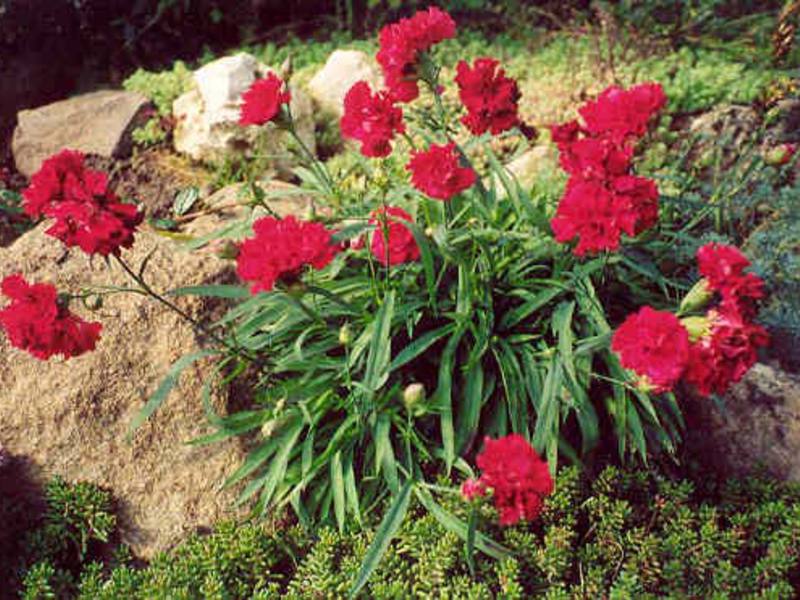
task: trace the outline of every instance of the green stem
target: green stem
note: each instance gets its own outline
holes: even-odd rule
[[[132,270],[120,256],[114,255],[115,259],[123,269],[140,287],[142,291],[138,292],[149,296],[170,309],[186,321],[191,324],[194,329],[199,331],[238,356],[258,365],[259,359],[244,352],[241,349],[231,345],[228,341],[218,335],[175,304],[154,290],[145,280]]]

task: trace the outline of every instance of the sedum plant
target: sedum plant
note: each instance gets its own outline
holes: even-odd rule
[[[240,501],[252,502],[257,515],[290,507],[302,523],[334,522],[341,531],[360,526],[381,507],[388,506],[350,592],[359,593],[397,532],[413,497],[450,531],[466,540],[468,550],[506,559],[511,551],[475,530],[480,497],[491,494],[503,525],[538,517],[559,459],[580,462],[604,443],[613,445],[623,460],[659,452],[674,453],[683,423],[673,387],[690,384],[701,394],[721,393],[751,366],[767,335],[754,321],[764,287],[738,249],[712,244],[697,255],[702,278],[676,308],[689,283],[662,275],[648,255],[659,234],[658,190],[654,182],[632,172],[637,146],[666,100],[659,84],[643,84],[627,90],[612,87],[580,109],[581,119],[551,128],[569,181],[557,209],[521,188],[491,151],[493,135],[532,137],[536,132],[518,118],[519,87],[491,57],[457,64],[455,82],[464,113],[459,117],[444,104],[441,71],[428,52],[436,43],[455,36],[455,24],[447,13],[434,7],[381,29],[378,57],[387,89],[375,91],[361,81],[346,95],[341,133],[360,142],[360,153],[378,165],[358,201],[342,204],[337,182],[295,133],[286,83],[272,73],[243,94],[240,125],[251,127],[273,122],[293,135],[308,164],[297,169],[299,194],[310,194],[327,209],[325,217],[308,220],[272,215],[267,192],[254,194],[252,215],[246,221],[212,237],[237,239],[231,248],[243,285],[204,286],[161,292],[147,285],[145,266],[128,265],[121,250],[131,246],[142,213],[109,192],[106,175],[84,168],[82,155],[68,151],[47,161],[25,193],[25,212],[55,221],[47,232],[68,244],[115,261],[130,274],[136,289],[182,314],[205,333],[209,346],[179,360],[137,418],[134,427],[155,411],[174,385],[181,370],[205,357],[216,362],[203,394],[215,432],[194,442],[203,444],[246,434],[253,444],[247,460],[229,477],[228,485],[245,483]],[[13,344],[39,357],[76,357],[100,343],[101,327],[70,312],[54,288],[11,275],[2,286],[12,303],[0,316]],[[175,303],[173,297],[194,294],[236,300],[226,315],[209,325],[196,322]],[[207,399],[212,388],[241,378],[248,383],[248,407],[229,415],[215,415]],[[430,482],[438,473],[454,477],[457,470],[474,509],[465,521],[443,507],[439,498],[457,490]],[[380,166],[401,145],[408,145],[407,178],[382,177]],[[489,169],[479,173],[470,157],[484,152]],[[483,444],[478,478],[469,463]]]

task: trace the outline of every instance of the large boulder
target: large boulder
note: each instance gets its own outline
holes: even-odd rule
[[[258,153],[267,156],[276,156],[275,167],[284,170],[288,167],[287,158],[287,134],[279,130],[272,122],[262,127],[243,127],[238,125],[240,101],[241,96],[257,78],[267,74],[270,69],[249,54],[241,53],[211,62],[194,73],[195,88],[176,99],[173,105],[173,113],[177,121],[174,133],[174,145],[176,150],[198,161],[211,162],[236,154]],[[299,90],[292,89],[291,109],[298,134],[311,151],[315,151],[314,121],[311,100]]]
[[[696,456],[709,463],[722,473],[739,477],[761,472],[783,479],[800,481],[800,379],[774,366],[758,363],[726,395],[720,405],[707,400],[693,400],[689,412],[689,442]]]
[[[145,120],[144,109],[150,104],[146,97],[136,92],[106,90],[86,94],[33,109],[20,111],[17,116],[18,124],[14,132],[12,143],[12,152],[17,169],[28,177],[37,171],[43,160],[65,148],[69,148],[101,156],[119,158],[129,154],[132,146],[130,132]]]
[[[75,300],[72,309],[103,324],[102,337],[95,351],[66,361],[58,357],[44,362],[10,346],[0,333],[0,445],[8,452],[33,462],[41,479],[57,474],[68,480],[88,480],[109,489],[120,502],[123,540],[144,558],[173,544],[187,533],[210,525],[230,515],[237,490],[220,490],[220,485],[242,461],[245,452],[237,440],[202,447],[189,446],[185,442],[209,432],[201,399],[201,387],[211,365],[201,362],[186,370],[161,408],[128,439],[130,422],[162,380],[172,362],[197,348],[200,342],[194,330],[172,312],[148,298],[133,294],[108,295],[101,309],[89,313]],[[0,276],[20,271],[33,282],[52,282],[62,291],[74,292],[95,285],[127,285],[131,283],[114,260],[110,266],[74,250],[67,252],[60,242],[44,234],[44,223],[0,251]],[[232,263],[217,258],[211,246],[189,253],[167,238],[145,229],[137,234],[135,245],[122,256],[135,269],[147,257],[146,279],[154,289],[165,290],[180,286],[222,282],[234,279]],[[195,298],[177,298],[181,307],[201,320],[216,306]],[[205,233],[220,224],[216,219],[203,223],[202,217],[193,223],[197,233]],[[219,412],[224,412],[227,399],[219,394],[212,399]],[[290,202],[282,209],[291,212]]]
[[[368,82],[373,90],[380,89],[382,82],[381,75],[376,64],[366,53],[356,50],[335,50],[328,58],[325,64],[314,76],[308,84],[308,89],[312,98],[321,109],[338,118],[343,115],[343,104],[345,96],[354,83],[364,80]]]

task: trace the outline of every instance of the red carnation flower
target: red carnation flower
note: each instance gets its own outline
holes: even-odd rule
[[[242,280],[253,281],[251,291],[254,295],[261,291],[271,291],[278,280],[288,284],[298,279],[303,268],[308,265],[316,269],[321,269],[328,265],[341,247],[333,242],[331,233],[320,223],[299,221],[292,216],[281,219],[266,216],[256,221],[253,227],[255,236],[241,243],[237,259],[237,271]]]
[[[613,194],[605,187],[598,183],[573,179],[568,183],[566,192],[559,204],[554,217],[551,221],[551,227],[558,242],[567,242],[577,237],[579,242],[574,250],[575,255],[582,256],[588,252],[592,253],[618,249],[622,231],[633,236],[637,216],[630,208],[630,201],[622,196]]]
[[[506,77],[504,69],[499,68],[499,62],[490,58],[479,58],[474,63],[474,67],[470,67],[466,61],[460,61],[457,66],[457,75],[455,80],[459,87],[459,97],[469,113],[460,120],[474,135],[481,135],[489,129],[494,136],[519,124],[517,111],[520,94],[516,81]]]
[[[99,338],[102,327],[101,323],[87,322],[69,311],[59,300],[56,288],[48,284],[28,284],[20,274],[14,274],[4,278],[0,286],[2,293],[11,299],[11,303],[0,311],[0,325],[4,328],[12,346],[25,350],[37,358],[45,360],[56,354],[61,354],[67,359],[94,349]]]
[[[242,102],[239,121],[239,125],[262,125],[274,119],[279,114],[281,106],[290,102],[291,96],[282,79],[270,72],[267,77],[254,81],[248,90],[242,94]]]
[[[686,369],[689,359],[689,334],[676,316],[669,312],[657,311],[648,306],[644,306],[636,313],[630,314],[613,335],[612,348],[620,357],[621,364],[644,378],[646,384],[653,386],[657,392],[667,391],[678,381]]]
[[[733,246],[715,243],[709,243],[701,247],[697,253],[697,259],[699,271],[706,279],[711,289],[720,293],[723,299],[722,304],[729,310],[735,310],[745,317],[753,317],[756,311],[756,302],[765,296],[763,280],[752,273],[744,273],[745,269],[752,265],[740,250]]]
[[[45,216],[56,220],[46,233],[60,240],[69,247],[77,246],[87,253],[104,255],[119,254],[121,248],[128,248],[133,244],[135,229],[141,222],[144,216],[135,205],[120,202],[118,198],[109,188],[108,178],[105,173],[85,168],[84,157],[80,152],[64,150],[43,162],[39,171],[32,176],[30,186],[23,192],[25,212],[33,217]]]
[[[652,227],[657,223],[659,210],[658,195],[658,189],[654,181],[643,177],[624,175],[612,180],[610,186],[614,194],[625,197],[636,220],[632,235],[636,235]]]
[[[559,163],[568,174],[582,178],[603,181],[628,173],[633,153],[633,147],[620,146],[604,139],[585,138],[560,146]]]
[[[666,98],[662,86],[657,83],[644,83],[625,90],[615,86],[609,87],[594,100],[587,103],[579,111],[586,125],[586,129],[592,136],[604,136],[617,143],[625,142],[630,136],[642,137],[646,132],[648,124],[655,113],[666,105]]]
[[[443,200],[448,200],[472,186],[477,181],[477,176],[473,168],[460,166],[460,157],[452,142],[446,145],[431,145],[427,151],[412,151],[412,157],[406,167],[411,173],[411,182],[416,188],[432,198]]]
[[[485,437],[483,449],[476,459],[477,466],[481,469],[482,473],[477,484],[469,486],[468,492],[477,494],[482,487],[492,489],[494,504],[499,513],[501,525],[512,525],[521,520],[533,520],[542,512],[544,498],[553,492],[554,484],[547,463],[541,459],[531,445],[520,434],[511,434],[495,440]],[[479,484],[479,488],[474,487]]]
[[[363,155],[370,157],[384,157],[389,155],[392,150],[391,141],[395,133],[403,133],[405,129],[402,110],[394,105],[394,102],[387,92],[378,92],[372,94],[367,82],[359,81],[351,87],[344,99],[344,113],[340,122],[341,131],[343,136],[361,141],[361,151]]]
[[[23,208],[26,214],[32,218],[41,217],[51,205],[64,199],[64,186],[81,184],[86,172],[84,165],[84,156],[81,152],[65,149],[43,161],[39,169],[31,178],[30,184],[23,192]]]
[[[418,260],[420,256],[420,251],[412,232],[402,221],[413,222],[412,216],[402,209],[397,207],[385,207],[373,212],[369,222],[376,227],[372,235],[371,246],[371,252],[382,265],[395,265]],[[384,239],[388,234],[388,245]]]
[[[385,85],[394,99],[401,102],[410,102],[419,96],[417,65],[419,54],[428,50],[431,46],[455,35],[455,23],[447,13],[436,7],[431,7],[426,11],[419,11],[413,16],[385,26],[379,31],[379,42],[380,48],[376,58],[382,68]]]
[[[740,380],[757,360],[758,348],[767,346],[769,342],[769,335],[763,327],[747,321],[737,312],[727,310],[723,307],[718,311],[709,311],[709,317],[711,324],[710,333],[691,345],[689,362],[685,377],[687,383],[692,384],[702,396],[707,396],[713,393],[724,394],[732,384]]]

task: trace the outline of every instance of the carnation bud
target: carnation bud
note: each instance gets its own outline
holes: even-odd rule
[[[710,287],[707,279],[702,278],[693,286],[682,300],[679,309],[680,314],[694,311],[704,308],[713,296],[713,291]]]
[[[796,150],[796,146],[793,144],[782,144],[769,150],[764,157],[766,164],[777,167],[785,165],[792,159]]]
[[[433,237],[434,233],[434,231],[433,227],[427,227],[424,231],[425,236],[429,237]]]
[[[271,437],[276,430],[278,423],[278,419],[271,419],[263,424],[261,428],[261,432],[262,436],[266,439]]]
[[[687,331],[691,342],[695,342],[710,335],[711,331],[711,320],[706,316],[692,316],[681,319],[681,323]]]
[[[217,249],[216,254],[220,259],[234,260],[238,257],[239,253],[239,245],[232,241],[228,240],[221,246]]]
[[[103,296],[99,294],[95,294],[84,299],[84,305],[90,310],[99,310],[103,305],[104,301]]]
[[[410,383],[405,389],[403,393],[403,401],[406,408],[409,412],[413,411],[416,406],[421,402],[425,400],[426,394],[423,384],[419,383]]]
[[[286,289],[286,293],[296,298],[302,298],[307,290],[306,286],[302,280],[297,279],[288,284]]]
[[[470,478],[464,481],[460,489],[461,494],[464,499],[471,502],[475,498],[484,496],[486,492],[486,489],[483,483],[479,480]]]
[[[338,338],[341,345],[344,346],[348,346],[352,341],[352,332],[349,324],[346,323],[340,327]]]

